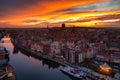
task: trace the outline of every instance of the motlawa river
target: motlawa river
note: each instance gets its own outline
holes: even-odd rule
[[[11,64],[14,69],[16,75],[16,79],[19,80],[77,80],[67,75],[60,71],[61,66],[62,67],[60,64],[53,62],[51,62],[51,61],[40,58],[34,57],[23,51],[16,47],[11,43],[10,38],[4,38],[1,40],[4,40],[4,43],[0,43],[0,47],[1,46],[7,47],[6,48],[10,53],[10,57],[9,55],[10,59],[9,64]]]

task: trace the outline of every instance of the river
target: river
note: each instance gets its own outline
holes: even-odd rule
[[[69,77],[71,76],[69,76],[61,72],[60,69],[62,66],[60,64],[53,62],[51,62],[51,61],[40,58],[33,57],[28,54],[30,53],[27,53],[18,49],[17,47],[14,47],[10,40],[10,38],[3,38],[4,42],[5,43],[0,43],[0,45],[6,47],[6,48],[10,53],[10,57],[9,55],[10,59],[9,64],[11,64],[13,67],[14,68],[17,80],[77,80]]]

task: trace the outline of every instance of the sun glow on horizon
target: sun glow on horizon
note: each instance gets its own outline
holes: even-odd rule
[[[36,1],[35,0],[36,4],[31,5],[32,3],[29,5],[28,6],[26,2],[26,6],[24,9],[20,7],[19,6],[18,11],[14,6],[13,9],[12,9],[8,7],[8,10],[5,10],[3,5],[1,8],[3,8],[3,12],[1,13],[0,12],[0,23],[0,27],[5,26],[29,26],[27,27],[32,26],[34,27],[37,26],[45,27],[47,25],[45,24],[50,24],[52,26],[57,26],[58,24],[65,23],[69,25],[82,26],[90,27],[91,26],[103,26],[107,24],[108,26],[113,24],[111,23],[113,23],[117,26],[120,26],[118,23],[119,23],[120,15],[120,9],[119,11],[120,5],[120,1],[118,0],[115,2],[108,0],[99,0],[101,1],[95,0],[90,0],[86,1],[82,0],[72,0],[66,1],[68,0],[64,0],[56,1],[58,0],[52,1],[48,1],[44,0],[46,1]],[[11,4],[15,2],[10,2]],[[9,5],[5,4],[8,6],[11,6]],[[29,0],[30,3],[31,0]],[[4,12],[6,12],[6,13],[2,13]],[[5,15],[3,16],[1,16],[1,15]],[[105,2],[104,4],[102,3]],[[21,4],[23,4],[22,2]],[[50,6],[51,5],[53,6]]]

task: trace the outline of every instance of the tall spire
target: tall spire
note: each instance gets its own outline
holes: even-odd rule
[[[64,23],[62,25],[62,29],[65,29],[66,27]]]
[[[47,23],[47,25],[47,30],[49,27]]]

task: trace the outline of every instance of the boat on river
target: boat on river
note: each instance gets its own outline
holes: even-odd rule
[[[1,66],[8,63],[9,59],[9,54],[8,50],[4,47],[0,47],[0,66]]]
[[[10,65],[9,64],[7,65],[1,66],[0,69],[0,80],[16,80],[16,77],[14,72],[14,68]]]
[[[66,66],[68,67],[61,68],[61,71],[75,78],[82,80],[89,80],[87,77],[86,73],[81,70],[77,68],[72,68],[74,67]]]

